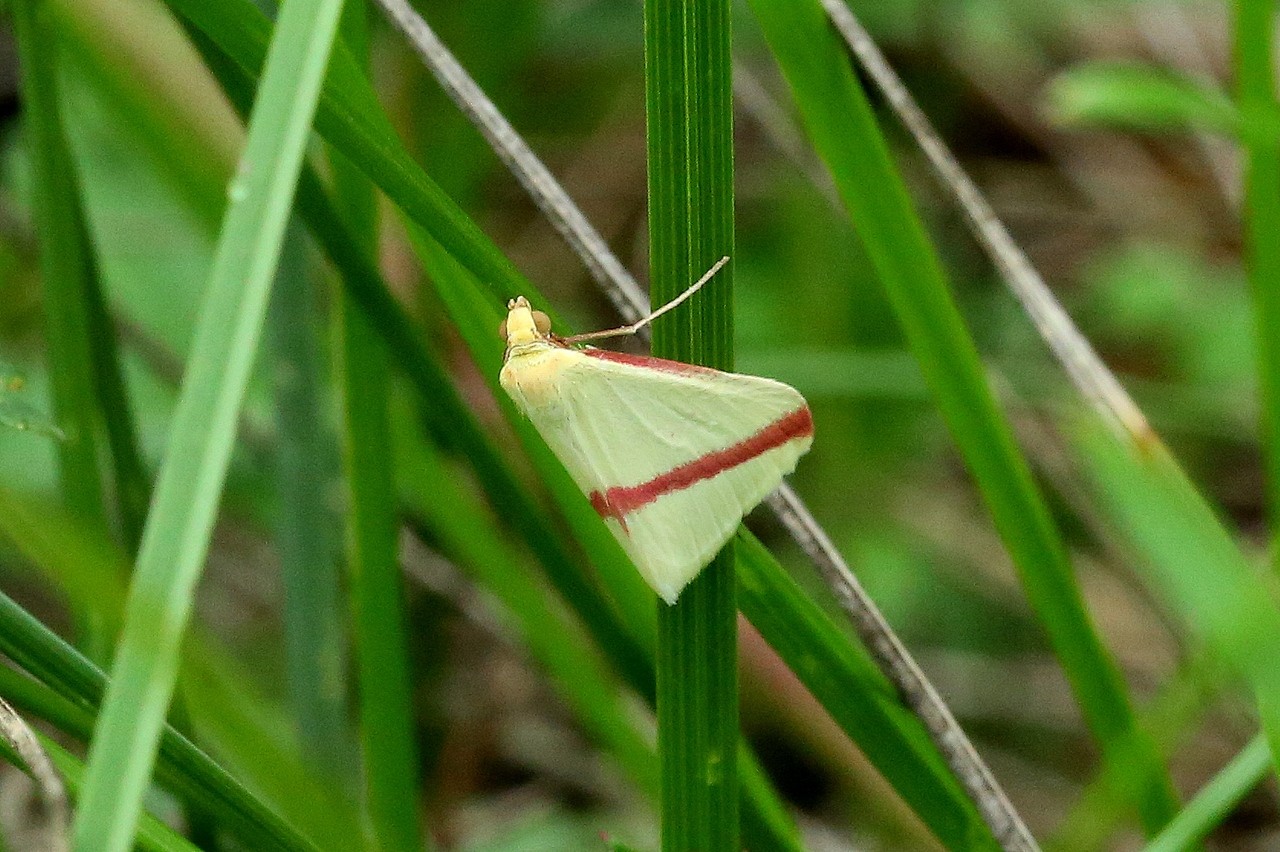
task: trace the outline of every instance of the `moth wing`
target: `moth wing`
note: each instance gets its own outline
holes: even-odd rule
[[[529,394],[511,393],[606,522],[651,587],[669,603],[730,539],[744,516],[779,484],[812,442],[812,427],[807,405],[795,390],[776,381],[601,350],[556,350],[528,369],[539,370],[537,387],[528,384]],[[504,386],[527,384],[507,377]]]

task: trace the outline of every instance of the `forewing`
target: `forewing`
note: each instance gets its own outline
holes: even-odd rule
[[[521,406],[619,539],[651,586],[669,603],[728,540],[744,514],[764,498],[793,467],[812,439],[808,409],[798,392],[778,382],[671,362],[595,350],[560,350],[546,355],[537,368],[551,390],[539,397],[539,404]]]

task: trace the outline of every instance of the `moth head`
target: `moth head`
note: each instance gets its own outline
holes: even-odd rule
[[[532,309],[525,297],[521,296],[508,301],[508,316],[499,326],[499,336],[505,339],[508,348],[532,342],[546,338],[550,332],[551,324],[549,317],[544,312]]]

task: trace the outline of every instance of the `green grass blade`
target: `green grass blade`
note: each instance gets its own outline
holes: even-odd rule
[[[339,468],[334,438],[325,415],[327,368],[319,337],[321,326],[302,228],[289,227],[267,312],[265,338],[274,399],[276,514],[274,540],[280,561],[286,675],[290,701],[302,749],[314,766],[336,775],[348,769],[352,755],[346,703],[346,617],[339,565],[339,541],[334,532],[338,519],[330,492]]]
[[[744,849],[766,848],[780,852],[803,852],[805,845],[789,809],[789,804],[785,802],[746,739],[742,738],[738,742],[737,763],[741,843]]]
[[[1271,750],[1264,736],[1260,735],[1255,738],[1191,799],[1175,818],[1145,847],[1145,852],[1180,852],[1197,844],[1222,822],[1249,792],[1259,784],[1273,766]]]
[[[278,529],[285,590],[285,628],[292,697],[303,741],[319,764],[341,771],[351,754],[345,708],[346,669],[340,641],[347,614],[339,605],[331,523],[323,521],[331,512],[331,474],[313,462],[329,457],[330,437],[320,428],[326,419],[316,415],[314,377],[322,367],[315,354],[314,323],[297,321],[314,313],[314,295],[308,283],[295,277],[284,283],[302,285],[278,289],[269,323],[274,351],[304,356],[280,371],[289,386],[280,388],[278,399],[295,415],[280,418],[281,499],[282,522]],[[122,62],[119,53],[138,48],[133,38],[119,38],[104,49],[94,38],[105,31],[117,38],[119,23],[114,19],[102,21],[95,4],[60,10],[89,54],[111,49],[112,62],[94,62],[94,72],[103,71],[111,82],[110,91],[129,107],[129,115],[148,129],[159,161],[178,181],[184,197],[203,221],[225,201],[225,188],[207,175],[225,161],[218,138],[208,138],[208,125],[192,121],[184,104],[158,103],[154,87],[138,88],[136,76],[119,79],[121,67],[133,71],[145,58]],[[371,773],[368,788],[376,797],[383,790],[392,791],[393,803],[373,809],[412,822],[414,794],[417,785],[381,780],[383,773]],[[413,766],[413,757],[400,738],[387,738],[374,723],[360,729],[373,745],[401,766]],[[173,147],[202,147],[199,154],[175,154]],[[341,207],[350,219],[355,206],[349,196]],[[389,716],[391,704],[374,700],[373,705]],[[281,295],[291,297],[287,308]],[[334,649],[318,653],[318,646]]]
[[[235,432],[235,423],[263,323],[269,287],[341,6],[339,0],[312,4],[287,2],[281,10],[239,173],[232,185],[231,197],[191,355],[190,366],[171,431],[171,440],[148,521],[126,610],[124,632],[88,759],[83,797],[74,828],[77,849],[124,850],[130,845],[176,675],[178,652],[210,536]]]
[[[645,6],[645,60],[651,297],[655,308],[676,297],[721,257],[733,254],[733,166],[730,3],[726,0],[646,0]],[[657,702],[662,789],[662,835],[664,849],[734,850],[738,848],[736,597],[731,544],[687,586],[674,606],[658,603]],[[732,369],[732,264],[723,270],[687,305],[654,323],[652,349],[655,356]]]
[[[657,700],[662,787],[662,831],[664,848],[733,850],[738,842],[736,599],[730,554],[723,554],[683,591],[675,606],[659,602],[657,674]]]
[[[55,692],[52,688],[7,666],[0,666],[0,694],[15,707],[48,723],[63,733],[87,740],[92,730],[93,716],[89,711]]]
[[[40,270],[44,292],[46,336],[55,415],[64,436],[57,444],[63,497],[65,504],[86,523],[107,529],[99,462],[100,413],[97,405],[88,303],[92,260],[82,223],[76,174],[66,141],[59,105],[57,57],[59,48],[41,4],[34,0],[13,3],[12,12],[22,71],[22,93],[27,139],[33,170],[33,207],[40,252]],[[94,659],[107,660],[114,637],[100,625],[80,617],[80,641]]]
[[[1085,423],[1078,429],[1077,442],[1095,485],[1099,502],[1109,510],[1146,558],[1153,582],[1170,604],[1252,688],[1276,764],[1280,769],[1280,671],[1274,663],[1280,656],[1280,606],[1166,450],[1158,444],[1140,446],[1124,443],[1096,423]]]
[[[121,538],[129,553],[136,554],[151,495],[151,483],[146,465],[142,457],[136,428],[120,361],[117,337],[96,264],[91,262],[86,285],[86,299],[97,397],[104,416],[106,445],[110,458]],[[81,232],[86,246],[90,245],[81,216]]]
[[[150,495],[150,482],[141,456],[119,358],[116,335],[104,293],[94,249],[86,223],[78,177],[58,106],[58,90],[47,55],[49,48],[38,45],[45,27],[37,25],[31,33],[39,55],[32,57],[31,92],[26,96],[35,148],[33,155],[38,191],[35,196],[38,228],[57,242],[46,247],[56,255],[42,258],[44,275],[54,275],[46,299],[52,310],[49,327],[55,394],[74,403],[67,408],[79,422],[62,449],[62,468],[70,474],[105,451],[113,472],[112,496],[120,534],[130,552],[136,551]],[[73,491],[71,507],[91,514],[85,516],[107,524],[107,512],[100,498],[105,491],[96,465]],[[55,25],[59,62],[81,59],[82,42],[66,43],[67,29],[58,18]],[[93,398],[74,402],[80,393],[91,393]],[[98,429],[96,412],[101,411],[102,429]],[[71,335],[83,335],[83,339],[71,343]],[[70,357],[75,363],[61,363]]]
[[[55,20],[64,60],[98,87],[97,95],[125,115],[127,121],[149,145],[148,149],[189,202],[194,213],[213,230],[226,200],[225,188],[233,158],[224,151],[197,158],[188,155],[192,134],[209,131],[206,111],[190,102],[156,97],[154,78],[159,74],[179,78],[185,70],[170,63],[158,68],[149,63],[159,56],[169,57],[168,44],[157,39],[153,20],[145,11],[111,4],[109,0],[92,0],[67,6],[56,2],[45,4]],[[115,500],[121,537],[129,553],[136,554],[151,497],[151,477],[143,457],[121,364],[117,335],[96,258],[90,255],[87,298],[97,395],[104,414],[106,445],[110,453]],[[80,229],[86,229],[81,215]]]
[[[387,850],[421,850],[425,842],[419,812],[418,752],[413,715],[413,693],[408,651],[410,642],[397,543],[398,523],[389,404],[389,372],[385,347],[367,316],[345,288],[338,306],[338,368],[343,391],[344,456],[350,515],[346,534],[354,612],[354,640],[359,677],[360,729],[367,806],[380,847]],[[334,152],[331,157],[337,194],[351,232],[370,256],[376,256],[378,227],[376,199],[371,183],[344,157]],[[348,45],[353,45],[366,69],[368,49],[365,5],[352,3],[345,8],[342,32]]]
[[[1168,775],[1138,728],[1121,676],[1090,623],[1063,544],[1039,492],[986,383],[976,349],[947,290],[945,276],[893,164],[870,107],[817,0],[754,0],[752,8],[793,91],[808,133],[829,168],[933,394],[1016,567],[1030,601],[1047,634],[1105,758],[1136,752],[1129,744],[1137,742],[1140,758],[1132,770],[1148,778],[1138,807],[1145,826],[1153,832],[1175,812],[1175,800]]]
[[[1280,144],[1274,132],[1249,131],[1249,119],[1276,112],[1275,69],[1276,5],[1268,0],[1238,0],[1234,4],[1233,38],[1237,81],[1237,102],[1247,132],[1243,133],[1245,198],[1244,202],[1245,262],[1253,302],[1256,356],[1266,471],[1267,504],[1273,542],[1280,527],[1280,239]],[[1280,550],[1273,562],[1280,571]]]

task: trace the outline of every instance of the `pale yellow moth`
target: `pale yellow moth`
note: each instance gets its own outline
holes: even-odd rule
[[[632,333],[694,294],[729,258],[724,258],[680,297],[632,326],[565,339],[551,334],[548,316],[531,308],[524,296],[511,300],[502,329],[507,346],[499,381],[581,488],[653,590],[670,605],[734,534],[742,518],[778,485],[812,444],[813,423],[809,409],[799,392],[780,382],[666,360],[570,345],[581,340]]]

